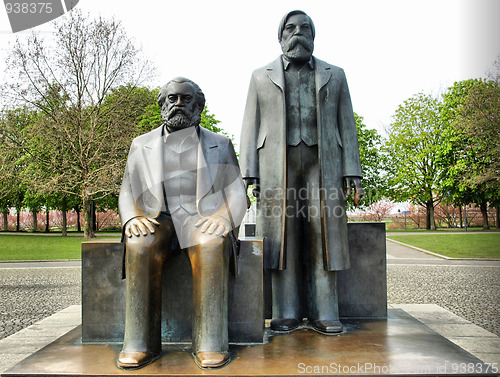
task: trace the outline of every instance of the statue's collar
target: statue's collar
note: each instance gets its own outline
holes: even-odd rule
[[[291,64],[291,63],[286,57],[285,55],[282,55],[283,67],[286,72]],[[311,57],[307,63],[305,64],[312,70],[314,70],[314,60],[312,56]]]

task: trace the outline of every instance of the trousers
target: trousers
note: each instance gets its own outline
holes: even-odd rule
[[[286,207],[286,268],[282,270],[272,270],[271,274],[272,284],[272,308],[273,318],[292,318],[300,320],[305,317],[311,320],[339,320],[336,271],[328,271],[324,270],[321,228],[320,197],[320,170],[317,145],[307,146],[303,141],[296,146],[287,146],[287,194]]]
[[[154,234],[126,239],[126,313],[123,351],[134,351],[159,353],[161,349],[161,295],[163,263],[167,263],[170,256],[179,251],[177,236],[173,222],[170,216],[162,214],[156,219],[160,224]],[[193,352],[221,352],[228,351],[228,327],[227,306],[229,258],[231,245],[227,237],[209,237],[203,233],[196,231],[191,234],[191,246],[186,249],[191,263],[193,274]],[[200,218],[194,217],[192,221],[195,222]]]

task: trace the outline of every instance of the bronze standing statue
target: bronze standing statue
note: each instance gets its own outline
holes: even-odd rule
[[[174,252],[185,248],[191,262],[193,274],[193,357],[200,367],[220,367],[229,361],[228,346],[227,299],[228,270],[229,260],[236,244],[236,231],[246,211],[246,195],[232,143],[228,138],[211,132],[199,126],[205,99],[201,90],[193,81],[177,77],[163,87],[158,98],[164,124],[152,131],[134,139],[130,150],[119,199],[119,207],[126,247],[126,322],[123,348],[117,359],[117,365],[124,369],[139,368],[155,360],[161,354],[161,294],[162,266]]]
[[[316,330],[323,333],[342,332],[342,325],[339,320],[336,271],[350,268],[347,234],[347,220],[345,212],[344,183],[348,195],[354,190],[354,203],[358,203],[362,196],[361,171],[356,128],[346,77],[342,69],[313,57],[315,30],[312,20],[303,11],[292,11],[284,16],[279,26],[278,36],[283,53],[278,59],[254,72],[250,84],[241,135],[241,149],[240,162],[246,186],[253,185],[254,195],[258,197],[256,234],[266,238],[266,267],[272,270],[272,287],[273,317],[271,328],[278,331],[289,331],[298,327],[305,316]]]

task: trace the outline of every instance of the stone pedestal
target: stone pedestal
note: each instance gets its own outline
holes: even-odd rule
[[[348,223],[348,235],[351,269],[338,272],[339,314],[341,318],[385,318],[387,314],[387,284],[386,261],[386,237],[385,224],[377,222],[369,223]],[[266,318],[272,318],[272,300],[270,271],[264,271],[265,289],[265,310]]]
[[[122,277],[123,266],[124,246],[119,240],[101,240],[82,243],[82,339],[83,343],[104,342],[123,342],[125,314],[125,281]],[[229,341],[235,343],[262,343],[264,334],[262,252],[262,239],[241,239],[240,248],[238,278],[230,273],[228,299]],[[165,263],[163,273],[162,306],[162,342],[191,342],[193,305],[192,304],[192,273],[188,255],[184,252],[180,252]]]
[[[119,342],[123,341],[125,314],[125,281],[122,277],[124,248],[122,243],[115,239],[84,242],[82,246],[82,332],[83,342]],[[385,223],[349,223],[348,228],[351,268],[338,273],[339,311],[342,318],[385,318],[387,313]],[[254,238],[241,239],[239,262],[239,276],[236,278],[230,273],[228,310],[229,320],[229,340],[234,343],[263,343],[264,318],[271,318],[270,285],[263,283],[263,240]],[[190,342],[192,329],[192,275],[190,263],[186,253],[180,252],[165,263],[163,275],[162,320],[162,342]],[[266,291],[266,304],[267,310],[264,316],[264,286]]]
[[[372,223],[348,223],[348,234],[351,269],[338,272],[339,313],[341,317],[376,318],[383,318],[387,316],[387,283],[386,260],[386,240],[385,223],[376,222]]]

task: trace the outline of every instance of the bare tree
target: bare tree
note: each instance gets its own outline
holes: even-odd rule
[[[55,30],[48,41],[34,33],[25,40],[18,39],[7,60],[10,81],[5,88],[16,106],[27,105],[38,110],[40,115],[25,134],[24,152],[30,157],[31,162],[27,171],[34,184],[44,191],[79,196],[83,204],[82,212],[85,238],[94,237],[91,221],[91,202],[118,191],[130,142],[135,133],[130,124],[121,125],[110,115],[124,105],[125,99],[108,104],[105,100],[113,88],[126,84],[130,91],[153,77],[153,71],[151,63],[142,58],[140,50],[130,40],[119,22],[100,18],[91,20],[75,9],[60,21],[55,23]]]

